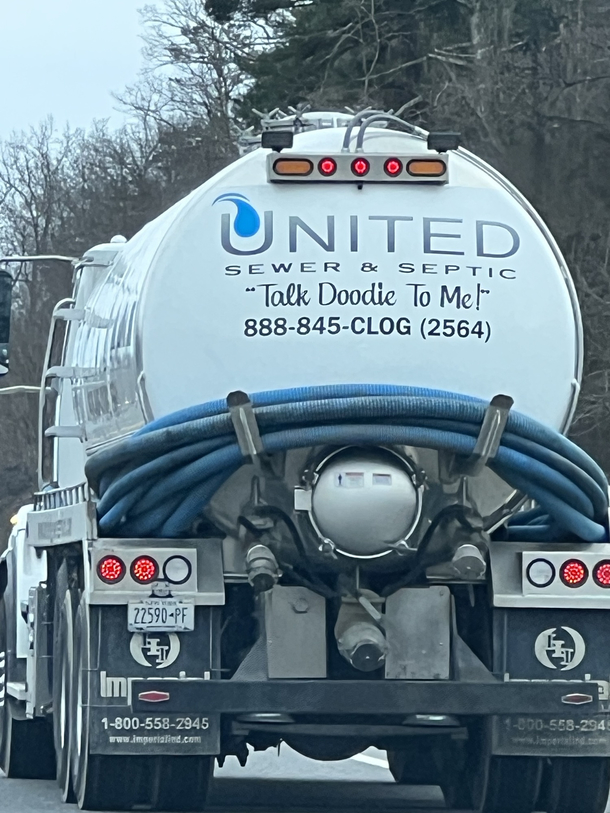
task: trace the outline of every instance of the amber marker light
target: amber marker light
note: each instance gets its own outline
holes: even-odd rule
[[[408,174],[412,176],[429,177],[439,177],[445,174],[447,170],[447,166],[444,161],[437,159],[415,159],[408,162],[407,169]]]
[[[302,159],[280,158],[274,162],[273,169],[275,174],[283,176],[308,176],[313,172],[314,166],[312,161],[308,159]]]

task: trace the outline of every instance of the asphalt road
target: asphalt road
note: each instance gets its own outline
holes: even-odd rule
[[[285,746],[279,754],[275,751],[252,753],[246,767],[242,769],[234,758],[228,759],[224,767],[216,770],[210,802],[214,813],[322,813],[394,813],[450,813],[444,808],[441,791],[436,788],[405,788],[397,786],[390,775],[384,753],[372,748],[352,759],[339,762],[318,762],[304,758]],[[76,806],[62,804],[54,782],[9,780],[0,771],[0,813],[76,813]],[[610,804],[605,812],[610,813]]]
[[[228,759],[223,769],[217,769],[210,801],[214,809],[222,813],[242,813],[249,811],[272,813],[319,813],[322,808],[329,813],[353,813],[359,811],[370,813],[429,813],[443,809],[442,796],[437,788],[401,788],[395,785],[386,766],[384,753],[371,749],[351,760],[323,763],[307,759],[282,746],[280,755],[271,750],[252,754],[245,769],[233,758]],[[0,773],[0,813],[75,813],[76,806],[62,804],[54,782],[8,780]]]

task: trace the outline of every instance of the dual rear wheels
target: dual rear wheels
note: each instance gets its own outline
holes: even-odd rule
[[[468,732],[468,741],[454,740],[438,735],[416,737],[400,751],[388,752],[388,760],[392,774],[398,783],[439,785],[443,792],[447,808],[461,810],[472,810],[478,813],[532,813],[537,809],[536,804],[540,791],[542,772],[542,763],[540,759],[525,757],[496,757],[491,754],[487,725],[476,722]]]
[[[488,737],[482,727],[477,726],[465,748],[459,749],[449,741],[442,742],[439,737],[418,737],[399,750],[387,752],[390,769],[396,781],[403,784],[440,785],[444,793],[446,806],[451,809],[472,810],[478,813],[533,813],[540,810],[546,813],[605,813],[610,789],[610,760],[606,758],[558,758],[550,760],[521,756],[495,756],[491,754]]]

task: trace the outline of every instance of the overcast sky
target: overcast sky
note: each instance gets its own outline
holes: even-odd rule
[[[95,118],[111,117],[119,124],[122,118],[112,110],[116,105],[111,93],[134,81],[141,64],[141,29],[137,10],[151,0],[0,0],[0,138],[6,137],[13,130],[24,129],[51,114],[60,128],[68,121],[75,126],[86,126]]]

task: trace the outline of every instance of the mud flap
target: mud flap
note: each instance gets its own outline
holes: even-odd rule
[[[217,608],[197,607],[195,613],[195,631],[175,633],[132,633],[127,630],[127,606],[91,606],[90,611],[90,666],[87,679],[90,734],[90,753],[112,755],[214,755],[220,752],[220,714],[206,714],[205,710],[195,709],[189,714],[164,713],[164,692],[159,690],[159,681],[168,678],[185,680],[218,677],[220,673],[220,612]],[[140,704],[147,707],[145,711],[132,712],[132,683],[136,680],[155,679],[155,691],[143,691],[141,681],[138,692]]]
[[[610,757],[610,704],[608,696],[610,669],[610,648],[605,644],[609,616],[606,611],[577,609],[496,609],[494,613],[495,636],[494,671],[511,681],[548,682],[565,684],[565,715],[507,715],[494,717],[492,727],[492,750],[494,754],[557,757]],[[598,696],[573,693],[569,683],[580,680],[593,681],[598,684]],[[590,714],[595,710],[601,713]]]
[[[546,756],[551,757],[610,757],[610,715],[604,714],[585,717],[577,714],[568,714],[560,717],[552,717],[544,715],[530,716],[510,715],[494,718],[492,729],[492,753],[499,755]]]

